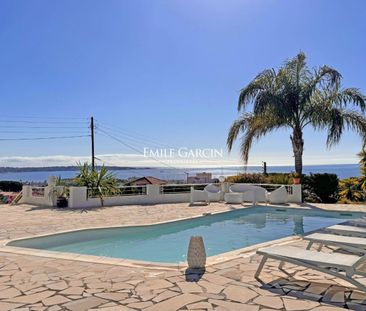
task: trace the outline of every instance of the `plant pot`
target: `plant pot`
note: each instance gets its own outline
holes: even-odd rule
[[[299,178],[293,178],[293,184],[297,185],[300,184],[301,184],[301,179]]]
[[[66,198],[64,197],[60,197],[58,198],[57,199],[56,206],[60,208],[63,208],[68,206],[68,202]]]

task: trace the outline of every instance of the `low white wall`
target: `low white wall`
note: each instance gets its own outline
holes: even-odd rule
[[[151,204],[174,203],[190,202],[190,193],[166,194],[160,194],[160,185],[147,185],[146,194],[138,195],[119,196],[111,197],[104,197],[104,206],[127,205]],[[92,207],[97,207],[101,206],[101,202],[100,198],[87,198],[87,187],[70,187],[69,207],[77,207],[81,208]]]
[[[36,205],[45,206],[53,206],[54,204],[51,197],[48,195],[50,190],[49,186],[43,188],[44,190],[44,196],[34,196],[32,193],[32,189],[42,189],[42,187],[33,187],[28,185],[24,185],[22,191],[22,199],[21,197],[20,203],[32,204]]]
[[[108,197],[104,197],[104,206],[135,205],[174,203],[189,203],[191,198],[190,193],[160,193],[160,185],[146,185],[146,194],[136,195],[131,195]],[[101,206],[101,202],[100,198],[88,198],[86,187],[69,187],[70,193],[68,204],[70,208],[80,208],[97,207]],[[40,187],[23,186],[23,196],[20,203],[25,203],[46,206],[55,206],[55,202],[49,194],[49,193],[53,186],[48,186],[44,188],[44,196],[32,196],[32,188],[38,188]],[[290,203],[302,203],[302,194],[301,185],[293,185],[288,186],[289,198]],[[222,200],[224,199],[224,193],[229,191],[229,186],[226,182],[221,185],[222,194],[221,192]]]

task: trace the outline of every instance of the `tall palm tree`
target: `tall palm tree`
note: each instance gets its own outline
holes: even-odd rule
[[[246,165],[253,141],[258,139],[267,134],[280,128],[285,128],[293,132],[290,136],[295,160],[295,170],[298,174],[302,174],[302,159],[304,147],[303,131],[306,126],[311,126],[316,130],[327,130],[327,147],[338,143],[344,130],[349,129],[355,130],[366,141],[366,120],[363,114],[366,108],[366,98],[357,88],[341,88],[341,73],[328,66],[324,66],[311,70],[307,67],[305,54],[300,52],[297,56],[286,61],[278,70],[268,69],[260,73],[246,86],[241,90],[238,102],[238,111],[242,112],[238,119],[234,121],[230,129],[227,140],[228,148],[230,152],[239,133],[243,134],[241,142],[241,155]],[[252,110],[248,112],[247,107],[252,105]]]

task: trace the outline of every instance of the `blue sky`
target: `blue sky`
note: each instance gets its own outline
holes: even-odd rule
[[[310,66],[328,64],[342,72],[344,86],[358,87],[366,94],[366,66],[364,34],[366,30],[366,1],[308,0],[217,1],[213,0],[117,0],[99,1],[85,0],[41,1],[1,0],[0,5],[0,108],[0,138],[82,135],[87,133],[87,118],[93,115],[99,125],[135,149],[97,133],[96,150],[98,155],[108,154],[108,162],[133,165],[137,151],[143,152],[143,146],[162,146],[225,149],[226,135],[231,123],[237,116],[236,105],[239,92],[257,73],[266,68],[279,66],[286,58],[294,56],[301,50],[306,52]],[[0,165],[38,165],[71,164],[89,154],[89,139],[84,138],[44,141],[0,141]],[[305,134],[304,164],[333,163],[357,163],[356,153],[361,149],[361,141],[355,133],[345,133],[340,145],[330,150],[325,149],[325,134],[308,129]],[[288,131],[279,131],[262,140],[253,147],[249,164],[258,165],[265,159],[269,165],[293,163]],[[225,165],[239,163],[237,147],[231,157],[224,160]],[[59,128],[31,128],[37,124],[43,127],[55,127],[60,124]],[[13,122],[28,120],[26,124]],[[69,118],[70,124],[64,123]]]

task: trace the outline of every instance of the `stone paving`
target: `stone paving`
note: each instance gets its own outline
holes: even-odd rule
[[[120,266],[17,254],[2,252],[0,247],[0,311],[16,310],[20,311],[41,310],[57,311],[62,310],[80,311],[87,310],[123,311],[145,310],[150,311],[172,311],[177,310],[262,311],[285,310],[289,311],[304,310],[327,311],[347,309],[358,310],[366,310],[366,294],[354,289],[347,283],[334,277],[289,264],[285,265],[286,274],[278,269],[278,262],[268,261],[261,276],[261,282],[253,277],[260,258],[252,253],[207,267],[204,275],[189,274],[183,269],[166,270],[150,268]],[[64,211],[26,206],[0,207],[0,239],[8,239],[80,228],[101,226],[148,223],[193,216],[212,211],[223,211],[231,208],[224,204],[212,204],[208,207],[189,207],[185,204],[171,204],[145,207],[117,207],[86,211]],[[292,242],[295,246],[304,247],[304,241]],[[333,250],[324,249],[329,252]]]

